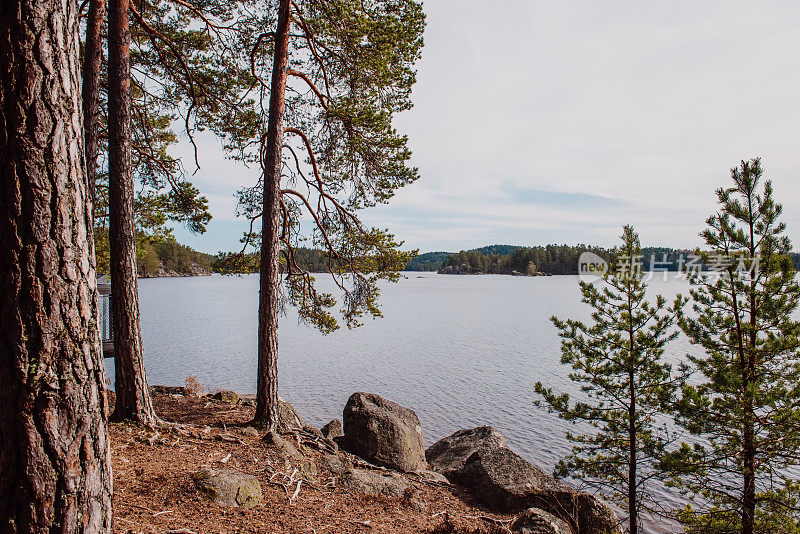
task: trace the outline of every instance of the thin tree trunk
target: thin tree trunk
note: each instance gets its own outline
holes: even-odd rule
[[[112,480],[110,454],[106,431],[104,373],[99,339],[96,279],[89,193],[85,170],[81,107],[78,3],[55,0],[5,0],[0,3],[0,237],[0,481],[0,532],[53,533],[110,532]]]
[[[635,363],[635,348],[633,327],[631,323],[629,330],[629,369],[628,373],[629,381],[628,434],[629,432],[628,490],[629,534],[638,534],[637,480],[637,440],[636,417],[636,403],[637,391],[635,385],[636,372]],[[628,300],[628,312],[632,322],[633,312],[633,306],[629,295]]]
[[[109,223],[112,326],[114,346],[116,400],[112,420],[131,420],[150,426],[157,422],[146,378],[142,353],[139,314],[136,248],[135,238],[134,193],[131,160],[131,104],[130,81],[130,34],[128,18],[129,0],[111,0],[108,12],[109,56],[109,109],[108,118],[109,140]]]
[[[278,358],[279,270],[279,216],[281,169],[281,152],[283,144],[285,95],[287,72],[290,17],[290,0],[281,0],[275,42],[266,146],[262,159],[264,178],[260,272],[257,398],[254,424],[274,428],[278,422],[278,385],[277,362]]]
[[[743,351],[747,356],[745,369],[743,369],[744,409],[743,452],[742,456],[743,466],[742,534],[753,534],[755,527],[756,491],[755,455],[756,451],[755,438],[755,423],[753,382],[755,378],[756,364],[757,319],[756,302],[756,288],[755,273],[752,268],[750,272],[749,317],[750,327],[748,343],[748,349]],[[749,228],[749,251],[751,259],[756,257],[754,218],[753,211],[753,192],[748,190]],[[741,339],[742,346],[745,340]]]
[[[106,8],[105,0],[90,0],[87,22],[83,63],[83,103],[87,180],[90,196],[94,201],[97,170],[97,160],[99,149],[99,103],[101,58],[102,50],[101,35],[102,23]]]

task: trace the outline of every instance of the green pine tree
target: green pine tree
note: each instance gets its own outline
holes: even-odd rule
[[[800,323],[793,318],[800,296],[795,269],[789,255],[791,243],[784,234],[786,225],[778,220],[783,208],[775,202],[770,180],[759,187],[762,174],[760,159],[752,159],[731,170],[733,187],[717,189],[719,210],[707,220],[707,229],[701,234],[709,250],[702,256],[712,270],[692,276],[693,316],[683,318],[680,325],[693,344],[704,350],[702,355],[689,357],[703,379],[698,385],[686,385],[677,408],[677,422],[702,439],[702,444],[684,444],[667,459],[666,466],[674,470],[676,484],[704,504],[686,507],[679,514],[690,532],[760,533],[800,532],[797,485],[790,477],[790,470],[800,459],[800,363],[798,357]]]
[[[544,397],[544,405],[567,421],[587,424],[588,432],[579,434],[567,433],[573,445],[571,454],[556,466],[555,476],[575,476],[627,508],[629,531],[635,534],[640,527],[642,512],[655,509],[648,492],[654,480],[659,478],[658,461],[672,440],[659,418],[663,406],[678,389],[682,378],[674,375],[671,365],[663,361],[664,348],[677,334],[676,323],[685,300],[679,295],[670,307],[661,295],[652,303],[646,299],[647,284],[641,268],[641,251],[638,237],[632,226],[625,226],[621,246],[616,250],[617,266],[606,273],[602,286],[581,281],[582,302],[591,305],[593,323],[589,325],[579,321],[552,319],[562,339],[562,363],[572,365],[571,380],[581,385],[586,400],[573,402],[567,394],[557,395],[537,381],[536,392]]]

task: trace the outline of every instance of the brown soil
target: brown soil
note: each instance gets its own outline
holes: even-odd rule
[[[150,430],[123,424],[110,424],[110,435],[114,473],[114,532],[171,534],[238,533],[399,533],[428,532],[439,526],[440,533],[446,517],[463,530],[446,529],[451,532],[487,532],[496,525],[508,525],[510,517],[493,514],[472,505],[464,492],[454,487],[423,482],[417,477],[408,477],[417,489],[412,498],[399,499],[369,496],[350,493],[337,485],[337,477],[323,470],[316,473],[301,470],[321,454],[308,445],[302,447],[303,459],[288,459],[241,425],[253,416],[253,407],[235,406],[205,398],[156,394],[154,398],[157,413],[165,421],[179,423]],[[195,488],[191,475],[205,466],[235,469],[257,476],[264,492],[263,503],[252,509],[226,508],[213,504]],[[296,499],[289,500],[300,477],[302,481]],[[286,433],[285,438],[294,441],[296,436]]]

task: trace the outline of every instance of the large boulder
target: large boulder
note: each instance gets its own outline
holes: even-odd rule
[[[217,469],[205,468],[193,475],[193,479],[199,491],[209,497],[213,502],[222,506],[251,508],[259,504],[262,498],[262,491],[258,480],[255,476],[229,469]]]
[[[481,449],[470,456],[458,476],[457,481],[490,508],[504,512],[517,512],[539,504],[543,500],[548,501],[554,498],[561,502],[563,496],[570,498],[575,493],[574,489],[558,481],[507,448]]]
[[[345,488],[358,493],[376,496],[386,496],[398,498],[403,497],[405,492],[412,487],[407,480],[399,474],[388,471],[379,471],[363,469],[351,469],[341,476],[340,480],[340,484]]]
[[[621,521],[610,506],[599,498],[594,495],[580,491],[575,497],[573,501],[577,509],[578,527],[579,534],[621,534],[623,531],[621,525]]]
[[[370,462],[408,472],[426,469],[425,452],[422,430],[418,417],[413,411],[374,394],[362,393],[354,393],[348,400],[343,412],[344,437],[341,442],[345,449]]]
[[[556,516],[545,511],[535,508],[529,508],[517,517],[512,524],[510,528],[511,532],[519,534],[574,534],[573,530],[567,522]]]
[[[609,506],[593,495],[578,491],[548,475],[507,448],[497,448],[479,451],[470,456],[459,476],[458,482],[489,508],[499,511],[515,513],[532,507],[548,512],[567,522],[576,534],[614,534],[621,533],[620,521]]]
[[[468,458],[476,452],[484,450],[493,450],[499,448],[509,449],[506,441],[500,432],[491,426],[483,426],[471,429],[460,430],[451,435],[440,440],[426,450],[426,458],[430,469],[440,473],[452,481],[457,481],[462,470]]]

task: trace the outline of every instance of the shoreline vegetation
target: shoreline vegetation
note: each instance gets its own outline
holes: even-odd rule
[[[437,272],[441,274],[500,274],[516,276],[534,276],[577,275],[580,255],[585,252],[591,252],[610,262],[614,259],[612,249],[588,245],[561,245],[552,244],[527,247],[510,245],[492,245],[456,253],[439,251],[417,254],[405,265],[404,272]],[[146,242],[139,246],[139,278],[205,276],[224,271],[223,263],[232,253],[220,253],[216,255],[200,252],[174,241]],[[697,251],[689,249],[676,249],[664,247],[642,247],[642,262],[644,271],[663,270],[674,272],[681,270],[681,261]],[[327,269],[327,257],[324,251],[307,248],[296,248],[295,255],[298,265],[312,273],[324,273]],[[250,273],[257,273],[257,253],[251,253],[245,258],[254,266]],[[800,253],[792,253],[790,256],[796,268],[800,269]],[[101,265],[98,274],[105,274]]]

